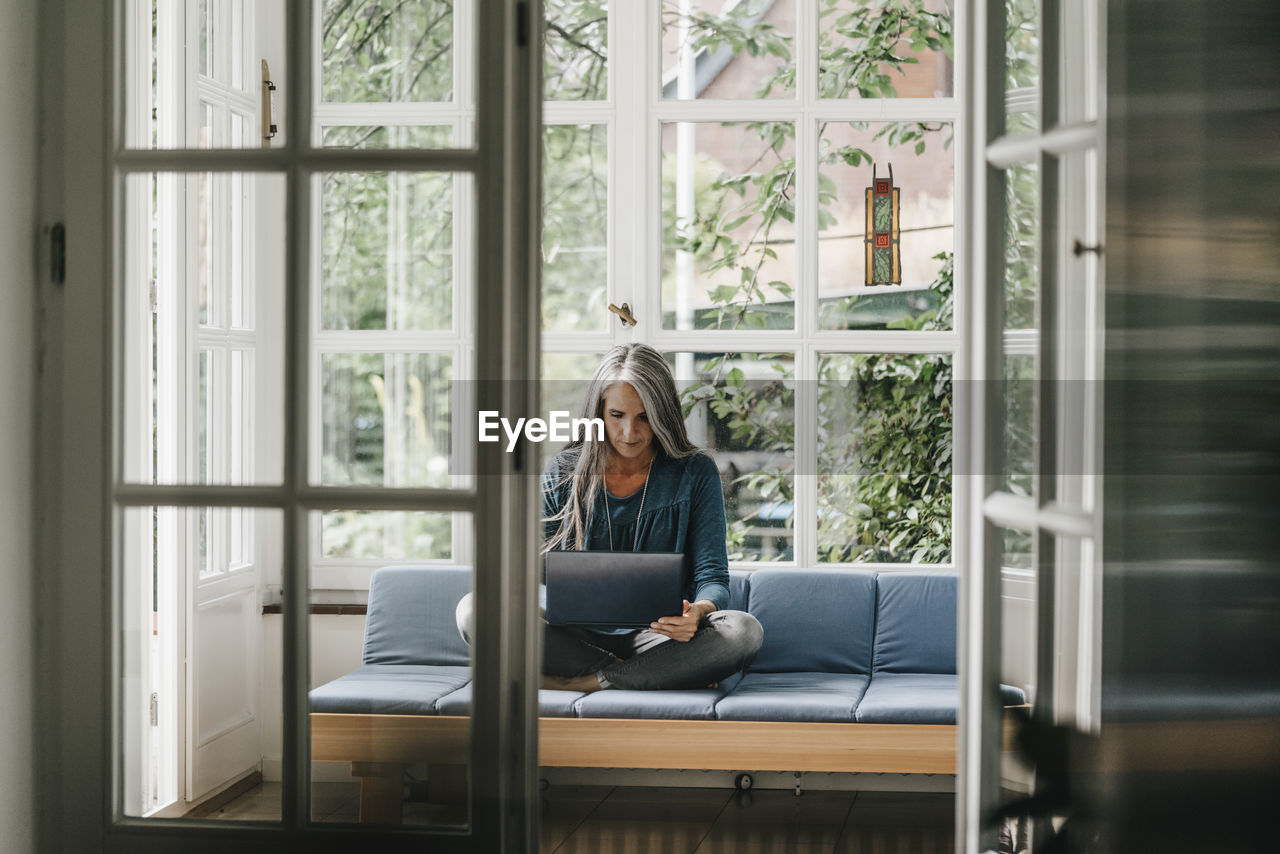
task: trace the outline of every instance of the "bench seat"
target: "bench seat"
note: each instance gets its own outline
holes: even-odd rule
[[[761,650],[751,665],[712,688],[662,691],[539,691],[539,757],[542,764],[584,767],[683,768],[688,760],[687,744],[698,743],[702,769],[955,774],[958,691],[956,668],[957,577],[952,572],[878,573],[858,568],[732,571],[729,608],[751,612],[765,629]],[[468,649],[456,629],[453,608],[470,587],[470,567],[388,567],[375,572],[371,581],[362,667],[311,691],[313,760],[348,760],[362,781],[362,819],[395,820],[398,775],[414,763],[458,764],[466,761],[472,699]],[[1008,707],[1026,703],[1023,691],[1002,685],[1002,698]]]

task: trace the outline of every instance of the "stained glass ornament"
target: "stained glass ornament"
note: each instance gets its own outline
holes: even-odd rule
[[[885,178],[878,177],[873,163],[873,183],[866,191],[866,225],[864,235],[866,251],[866,285],[878,285],[901,284],[900,231],[899,223],[900,189],[894,185],[892,167],[889,163],[889,176]]]

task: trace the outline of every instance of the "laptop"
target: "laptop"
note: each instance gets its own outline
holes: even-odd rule
[[[680,615],[684,597],[684,556],[680,553],[586,551],[565,551],[551,551],[546,554],[546,621],[553,625],[646,628],[659,617]]]

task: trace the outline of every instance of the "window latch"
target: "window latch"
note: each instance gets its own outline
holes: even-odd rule
[[[619,316],[619,321],[625,326],[636,326],[639,322],[632,314],[629,304],[624,302],[620,308],[612,303],[608,303],[608,310]]]

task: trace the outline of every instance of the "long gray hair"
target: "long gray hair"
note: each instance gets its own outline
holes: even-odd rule
[[[672,372],[660,353],[648,344],[635,343],[616,346],[606,354],[589,382],[582,409],[582,418],[603,418],[605,396],[611,387],[619,383],[628,383],[634,388],[641,400],[657,446],[653,451],[675,458],[688,457],[700,450],[689,439]],[[542,552],[557,549],[585,549],[593,508],[603,486],[611,447],[606,436],[606,441],[587,441],[581,438],[569,444],[563,453],[562,465],[545,488],[560,489],[566,480],[572,479],[572,485],[566,502],[560,511],[544,520],[560,522],[554,535],[543,544]]]

